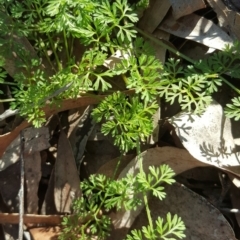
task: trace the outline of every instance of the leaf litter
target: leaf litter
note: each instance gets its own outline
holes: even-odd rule
[[[17,235],[16,215],[19,203],[18,194],[20,187],[20,146],[19,133],[24,130],[25,138],[25,151],[23,155],[25,163],[25,218],[38,220],[26,221],[25,225],[31,234],[31,239],[52,239],[57,237],[60,230],[58,226],[64,214],[72,214],[71,204],[74,199],[81,195],[80,185],[80,178],[88,177],[90,173],[101,173],[111,176],[119,159],[118,154],[110,139],[100,139],[91,135],[96,133],[87,123],[89,116],[85,118],[83,109],[77,115],[75,125],[69,118],[70,114],[69,110],[83,108],[98,103],[105,96],[100,96],[98,100],[88,97],[71,100],[65,100],[60,109],[55,109],[48,106],[44,109],[46,116],[56,115],[55,127],[51,129],[50,124],[37,130],[30,127],[29,123],[24,121],[14,128],[10,132],[0,136],[0,153],[2,157],[0,161],[0,202],[1,212],[8,213],[6,220],[2,224],[1,239],[16,239]],[[150,205],[154,218],[165,215],[166,211],[179,213],[187,225],[187,239],[236,239],[240,237],[239,201],[240,191],[240,169],[239,150],[236,139],[240,138],[239,122],[233,124],[223,116],[221,97],[221,92],[216,98],[221,104],[213,102],[200,117],[190,112],[180,112],[177,104],[170,107],[165,103],[160,103],[155,122],[160,122],[158,136],[153,138],[150,145],[145,146],[146,150],[141,154],[144,160],[144,167],[147,172],[149,165],[169,164],[177,174],[176,178],[179,183],[167,188],[168,201],[161,202],[151,198]],[[200,0],[182,1],[166,0],[162,1],[152,0],[148,9],[142,15],[138,27],[179,50],[184,47],[190,52],[197,47],[199,58],[216,49],[222,49],[225,43],[231,43],[236,39],[240,40],[240,16],[238,10],[231,10],[220,0]],[[140,229],[146,219],[145,212],[140,208],[135,211],[111,213],[114,226],[111,238],[122,240],[129,229],[136,227]],[[134,154],[130,154],[123,158],[117,173],[119,179],[128,173],[137,171],[138,167]],[[5,67],[10,75],[17,71],[15,59],[11,55]],[[157,57],[164,63],[167,53],[165,49],[152,45],[155,47]],[[24,47],[30,50],[34,54],[32,46],[27,39],[23,38]],[[213,15],[212,19],[206,15],[210,5]],[[76,157],[76,145],[80,150],[81,154]],[[50,146],[58,152],[54,155],[50,150]],[[40,220],[44,215],[49,220]],[[63,121],[64,116],[68,118],[67,123]],[[38,222],[46,225],[40,228]],[[1,119],[5,117],[3,109]],[[3,126],[8,124],[3,120]],[[201,49],[198,44],[204,45]],[[168,121],[160,121],[167,118]]]

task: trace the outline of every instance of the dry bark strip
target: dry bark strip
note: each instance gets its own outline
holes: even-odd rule
[[[24,223],[41,224],[56,225],[61,224],[64,215],[42,215],[28,214],[24,214],[23,217]],[[19,214],[17,213],[10,213],[12,214],[6,213],[0,213],[0,223],[3,224],[18,224],[19,222]]]

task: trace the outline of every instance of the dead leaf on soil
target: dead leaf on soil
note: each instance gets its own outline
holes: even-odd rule
[[[79,198],[81,194],[80,187],[80,182],[76,165],[71,146],[67,138],[65,133],[62,131],[59,138],[57,156],[54,169],[54,198],[56,209],[59,212],[64,212],[71,213],[71,205],[74,199]]]
[[[32,213],[37,214],[38,212],[39,201],[38,194],[39,183],[41,178],[41,159],[40,152],[36,152],[32,154],[25,157],[24,158],[25,178],[25,182],[26,192],[25,199],[26,213]]]
[[[98,103],[106,97],[109,95],[94,95],[96,96],[86,97],[81,97],[74,99],[67,99],[62,101],[61,107],[57,108],[53,108],[52,106],[48,105],[43,109],[46,114],[46,118],[51,116],[57,113],[68,110],[78,108],[84,106],[93,105]],[[32,124],[26,121],[23,121],[20,125],[10,132],[6,134],[0,136],[0,158],[6,150],[7,148],[14,139],[19,135],[20,131],[26,128]],[[132,94],[135,92],[132,90],[126,90],[128,91],[123,91],[124,93],[128,94]]]
[[[33,228],[29,229],[29,231],[33,240],[57,240],[61,232],[61,228],[57,226],[53,227],[41,227]]]
[[[210,20],[206,19],[195,14],[191,14],[183,17],[177,20],[176,21],[171,13],[162,22],[158,28],[162,30],[172,34],[176,36],[194,41],[202,44],[214,49],[218,49],[222,50],[226,44],[232,44],[233,42],[232,38],[221,28],[215,24]]]
[[[232,183],[230,190],[230,196],[233,210],[234,209],[238,209],[239,211],[240,207],[240,200],[239,202],[240,196],[240,187],[237,187],[233,184]],[[240,228],[240,216],[239,212],[237,213],[235,213],[235,217],[238,225]]]
[[[172,147],[165,147],[161,148],[155,148],[149,149],[141,154],[141,156],[143,159],[143,163],[144,171],[148,173],[148,166],[158,166],[165,163],[169,165],[175,172],[177,174],[181,173],[189,169],[200,166],[208,166],[207,164],[197,161],[184,149],[180,149]],[[135,219],[141,211],[143,206],[139,206],[136,210],[113,213],[111,215],[115,229],[112,234],[119,232],[116,229],[121,229],[122,235],[121,236],[123,237],[131,226]],[[128,174],[126,173],[131,173],[136,174],[139,169],[139,159],[135,158],[124,168],[119,176],[120,179]],[[103,172],[109,172],[108,165],[106,165],[106,170],[104,170],[104,166],[101,170]],[[114,170],[112,168],[112,173]]]
[[[196,11],[201,9],[206,8],[206,5],[204,1],[202,0],[180,0],[182,1],[176,0],[168,0],[171,2],[171,6],[173,10],[173,16],[176,20],[177,19],[183,16],[188,15]]]
[[[70,125],[71,132],[69,135],[69,142],[70,142],[74,158],[77,165],[77,169],[79,170],[86,146],[89,137],[95,125],[95,123],[92,118],[91,115],[92,106],[88,106],[81,115],[82,116],[78,117],[76,121]]]
[[[25,138],[24,149],[24,154],[27,155],[33,154],[33,153],[41,151],[48,148],[50,146],[48,141],[49,137],[48,128],[44,127],[40,128],[36,128],[38,129],[32,128],[27,128],[23,130],[24,140]],[[0,171],[4,170],[5,169],[12,164],[18,161],[19,160],[20,152],[20,140],[19,136],[16,136],[15,140],[11,142],[11,143],[7,148],[4,154],[0,160]],[[12,134],[12,131],[10,135],[14,135],[15,133]]]
[[[0,172],[0,190],[2,198],[4,203],[7,208],[6,210],[10,212],[18,212],[19,201],[18,194],[20,186],[20,162],[18,161],[10,166],[4,170]]]
[[[173,214],[177,213],[181,216],[187,227],[187,239],[190,239],[190,236],[195,236],[197,240],[208,239],[223,239],[221,240],[230,239],[235,240],[234,234],[232,229],[221,213],[200,196],[185,188],[184,190],[179,186],[175,189],[174,185],[167,188],[167,199],[162,202],[158,200],[151,202],[151,211],[154,217],[160,216],[163,217],[168,210]],[[209,165],[199,162],[190,155],[185,149],[181,149],[170,147],[164,147],[162,148],[156,148],[150,149],[142,153],[144,170],[148,172],[148,167],[153,165],[158,166],[162,164],[167,164],[174,170],[177,175],[189,169],[201,166],[209,166]],[[125,236],[130,228],[137,227],[133,223],[142,210],[141,206],[135,211],[124,211],[111,214],[115,229],[112,233],[110,239],[122,240]],[[133,159],[123,170],[119,176],[119,178],[126,176],[129,173],[137,173],[139,168],[139,163],[137,159]],[[146,217],[140,217],[142,222]],[[189,212],[189,207],[193,210]]]
[[[240,13],[230,10],[229,10],[223,2],[224,1],[218,0],[206,0],[216,13],[218,18],[219,25],[224,28],[226,28],[230,35],[233,39],[237,39],[236,38],[240,40]]]
[[[183,111],[172,118],[170,122],[175,128],[176,133],[179,138],[184,146],[194,158],[198,159],[199,161],[225,169],[231,170],[240,176],[239,168],[238,167],[240,164],[240,153],[235,151],[235,147],[234,140],[232,136],[230,119],[226,118],[223,109],[221,105],[214,101],[206,108],[206,109],[201,115],[197,115],[190,112]]]
[[[149,204],[152,215],[153,220],[156,221],[159,216],[164,218],[166,221],[166,215],[169,211],[172,215],[176,214],[181,217],[186,227],[185,234],[187,239],[201,240],[205,239],[210,240],[227,240],[237,240],[234,235],[233,229],[232,228],[221,212],[208,202],[206,199],[187,188],[182,185],[176,183],[170,186],[165,186],[166,198],[162,201],[154,197],[150,199]],[[148,225],[146,213],[143,210],[138,216],[130,229],[139,229],[143,226]]]
[[[44,201],[42,205],[41,212],[42,216],[43,215],[49,214],[48,215],[52,214],[56,214],[59,212],[56,209],[54,195],[54,181],[55,179],[54,174],[55,172],[53,168],[48,184],[48,187],[45,196]]]
[[[134,157],[135,157],[134,154],[130,154],[132,155],[126,155],[121,158],[119,157],[113,159],[109,161],[103,165],[98,169],[97,174],[102,174],[110,178],[113,177],[114,172],[117,166],[119,161],[120,161],[120,163],[117,170],[116,175],[116,179],[121,172]]]
[[[140,20],[138,24],[138,27],[145,31],[149,33],[153,33],[153,32],[161,22],[167,13],[171,6],[170,1],[168,0],[160,0],[162,1],[156,0],[151,0],[150,3],[149,7],[144,11],[144,15],[143,16]]]

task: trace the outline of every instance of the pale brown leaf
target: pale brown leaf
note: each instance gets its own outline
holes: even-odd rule
[[[54,179],[55,179],[54,184],[54,199],[57,212],[66,212],[71,213],[71,205],[74,199],[79,198],[81,194],[80,189],[80,181],[77,170],[75,161],[71,147],[65,133],[62,131],[59,138],[58,146],[57,157],[54,169],[55,174]]]
[[[176,36],[194,41],[215,49],[219,49],[222,50],[226,44],[232,44],[233,40],[224,30],[215,24],[210,20],[206,19],[195,14],[191,14],[183,17],[177,20],[175,20],[172,14],[169,14],[165,20],[160,24],[159,29],[163,30]]]
[[[172,3],[171,4],[173,11],[173,16],[175,19],[179,19],[179,18],[192,13],[196,11],[201,9],[206,8],[206,5],[204,1],[202,0],[184,0],[178,1],[180,0],[168,0]]]

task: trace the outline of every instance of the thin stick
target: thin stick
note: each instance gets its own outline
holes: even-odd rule
[[[28,224],[45,225],[60,225],[62,222],[63,218],[67,216],[70,218],[76,218],[76,216],[74,214],[70,215],[48,215],[28,214],[24,214],[23,217],[24,224]],[[20,214],[18,213],[0,213],[0,224],[18,224],[19,222]],[[79,218],[78,221],[79,225],[83,224],[89,221],[89,220],[93,220],[93,216],[89,215],[88,215],[84,218]]]
[[[23,216],[23,220],[24,224],[30,224],[28,223],[35,224],[39,224],[54,225],[58,225],[62,222],[64,215],[44,215],[28,214],[24,214]],[[16,213],[0,213],[0,224],[18,224],[19,222],[20,214]]]
[[[24,136],[22,131],[20,131],[20,182],[19,199],[19,240],[22,240],[23,238],[23,224],[24,206],[24,160],[23,156],[24,150],[24,143],[25,141]]]

